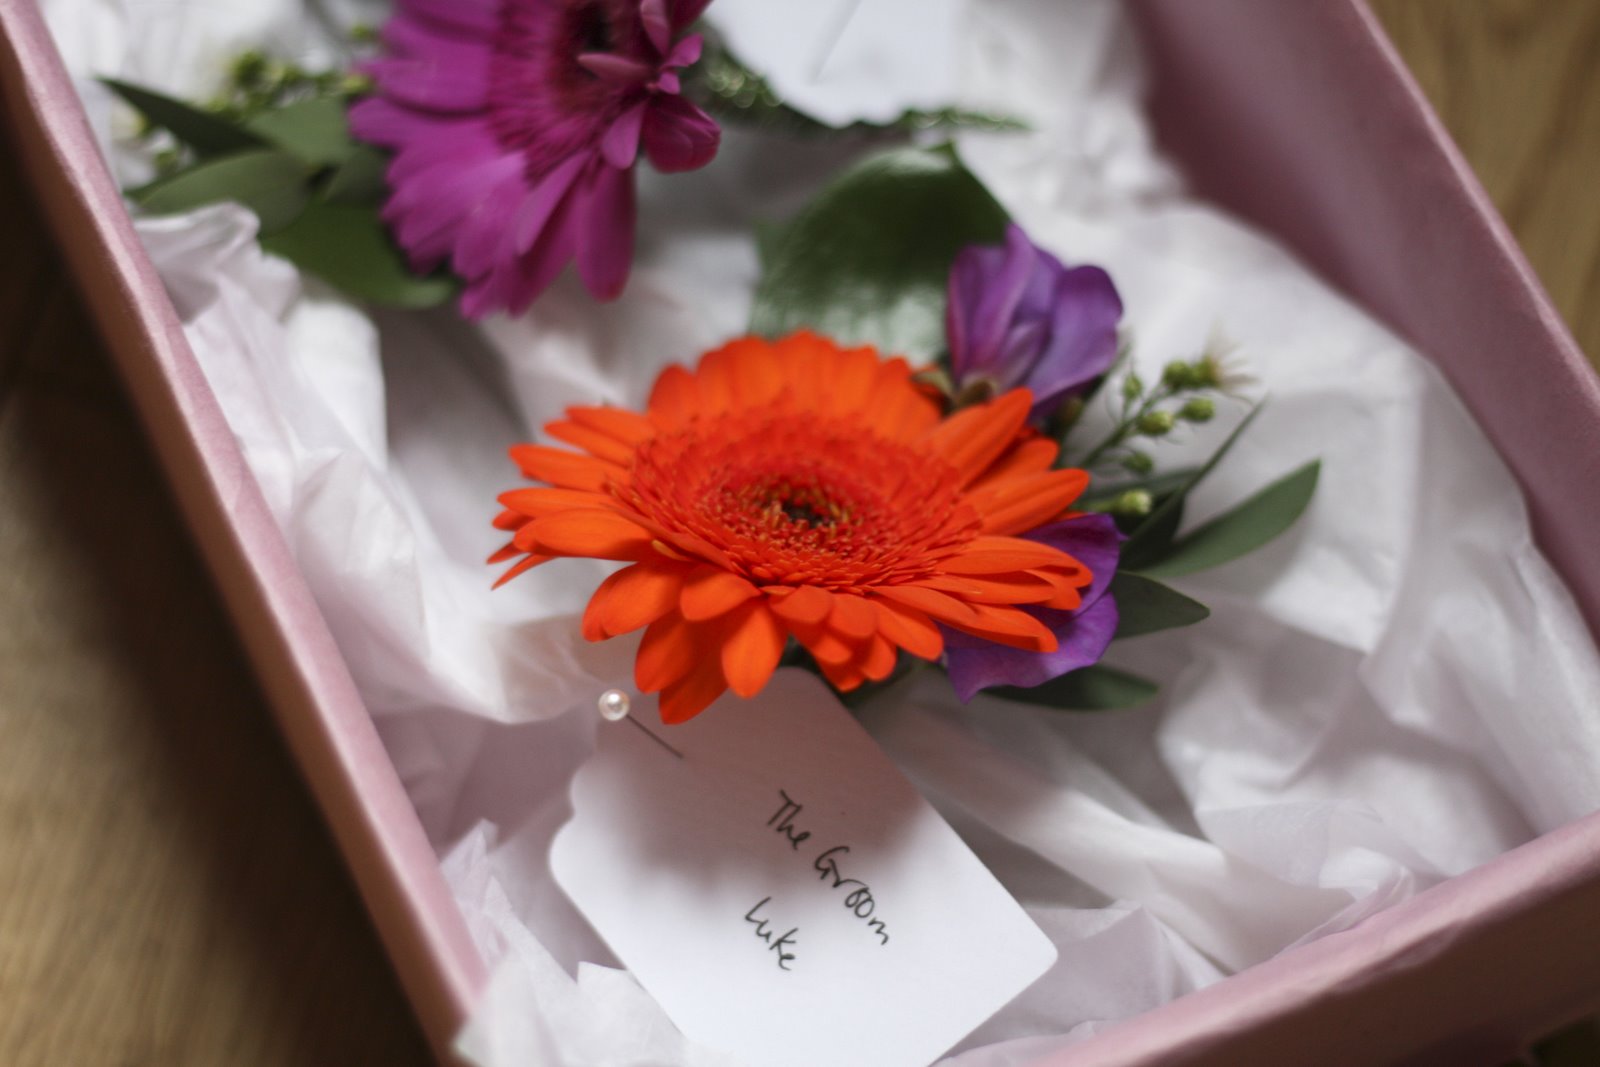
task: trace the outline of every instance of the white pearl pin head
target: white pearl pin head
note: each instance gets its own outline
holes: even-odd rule
[[[598,700],[598,708],[602,717],[608,721],[615,722],[627,717],[630,710],[630,700],[627,694],[620,690],[612,689],[603,693]]]

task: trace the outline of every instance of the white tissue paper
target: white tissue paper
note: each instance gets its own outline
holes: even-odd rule
[[[1214,609],[1205,625],[1118,644],[1109,659],[1164,682],[1155,705],[1119,715],[1073,717],[980,698],[966,709],[932,676],[863,712],[866,725],[1058,945],[1059,964],[969,1038],[946,1062],[967,1067],[1017,1065],[1365,916],[1600,806],[1600,663],[1567,592],[1532,545],[1519,489],[1433,368],[1266,238],[1185,195],[1180,177],[1155,154],[1142,112],[1138,44],[1116,0],[878,0],[763,24],[771,5],[721,0],[725,33],[800,104],[835,121],[947,103],[1025,116],[1032,132],[961,136],[961,154],[1033,237],[1066,260],[1106,266],[1124,295],[1137,366],[1151,378],[1220,331],[1236,346],[1272,403],[1193,502],[1196,522],[1311,458],[1323,459],[1323,478],[1308,516],[1285,538],[1242,560],[1178,584]],[[725,1062],[686,1043],[551,882],[547,847],[568,813],[567,783],[592,746],[595,693],[628,678],[634,643],[584,644],[574,619],[605,565],[575,560],[539,569],[491,594],[494,496],[519,481],[504,452],[571,403],[640,405],[656,373],[741,331],[758,268],[750,224],[792,209],[848,156],[819,144],[798,151],[729,130],[720,159],[699,173],[642,181],[639,254],[626,296],[599,306],[567,278],[522,318],[467,325],[450,313],[369,315],[257,250],[252,215],[228,205],[138,224],[208,376],[352,669],[494,974],[460,1047],[478,1065],[706,1065]],[[201,0],[152,5],[106,0],[45,0],[47,14],[119,175],[136,180],[144,165],[95,75],[118,75],[192,97],[212,92],[230,55],[250,46],[329,63],[344,25],[382,20],[383,5]],[[1208,453],[1228,418],[1163,452],[1171,465]]]

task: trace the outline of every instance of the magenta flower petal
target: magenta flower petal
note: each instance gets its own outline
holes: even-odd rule
[[[1104,374],[1115,360],[1122,302],[1109,276],[1097,266],[1068,267],[1029,240],[1020,227],[1010,225],[1003,246],[970,246],[957,255],[949,276],[946,327],[952,375],[959,390],[983,382],[999,393],[1025,385],[1035,394],[1034,418],[1045,418],[1065,400]]]
[[[597,166],[593,171],[580,208],[577,256],[578,274],[592,293],[602,300],[614,299],[622,291],[628,276],[633,250],[635,211],[635,194],[633,172],[609,166]]]
[[[673,28],[678,31],[685,29],[698,19],[710,2],[710,0],[669,0]]]
[[[386,55],[367,65],[378,93],[349,112],[354,137],[394,151],[387,173],[391,192],[383,214],[413,263],[424,267],[446,259],[465,282],[462,309],[471,315],[525,308],[573,261],[585,285],[602,300],[619,296],[629,274],[635,218],[633,169],[642,151],[659,170],[682,171],[703,165],[715,155],[720,133],[709,117],[680,97],[677,69],[699,57],[700,40],[683,32],[706,7],[700,0],[401,0],[398,12],[383,29]]]
[[[617,118],[608,129],[601,142],[601,150],[606,162],[616,169],[625,170],[631,168],[637,158],[641,133],[647,110],[647,105],[642,102]]]
[[[953,687],[964,703],[982,689],[998,686],[1032,687],[1099,661],[1114,636],[1120,619],[1109,586],[1118,566],[1122,536],[1109,516],[1089,513],[1049,525],[1022,536],[1063,550],[1091,569],[1092,583],[1084,590],[1080,608],[1070,612],[1043,608],[1024,608],[1054,632],[1059,646],[1051,653],[1034,653],[997,644],[946,628],[946,666]]]
[[[714,157],[720,142],[720,129],[708,115],[695,105],[676,95],[664,98],[646,114],[642,133],[643,147],[652,164],[663,173],[674,173],[697,169]]]
[[[399,0],[399,8],[444,28],[454,29],[470,36],[482,36],[492,32],[498,23],[498,0]]]
[[[651,42],[658,54],[665,54],[670,50],[674,27],[671,15],[664,0],[640,0],[640,19]]]

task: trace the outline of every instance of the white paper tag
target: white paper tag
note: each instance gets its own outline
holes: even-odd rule
[[[751,702],[726,698],[686,725],[662,727],[649,699],[635,702],[634,721],[603,725],[595,754],[573,782],[574,817],[558,834],[551,853],[555,879],[687,1038],[756,1067],[925,1067],[1048,970],[1056,948],[819,680],[798,669],[785,669]]]

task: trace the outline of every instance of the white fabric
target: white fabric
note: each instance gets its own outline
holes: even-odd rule
[[[1249,558],[1178,584],[1215,610],[1204,626],[1118,645],[1111,660],[1164,681],[1157,705],[1125,714],[1075,718],[980,699],[965,711],[931,676],[866,711],[868,726],[1059,944],[1060,964],[976,1033],[950,1062],[970,1067],[1016,1064],[1364,916],[1600,806],[1600,663],[1566,591],[1532,545],[1518,488],[1432,367],[1265,238],[1182,194],[1180,179],[1154,153],[1139,108],[1138,54],[1120,5],[1110,0],[992,0],[959,6],[962,104],[1026,114],[1033,133],[963,137],[962,154],[1036,239],[1068,260],[1106,265],[1126,299],[1137,364],[1149,375],[1223,331],[1273,397],[1262,417],[1194,501],[1198,520],[1314,456],[1324,475],[1309,516],[1286,538]],[[566,278],[526,318],[466,326],[447,313],[368,316],[255,249],[251,216],[230,206],[140,224],[202,362],[337,637],[486,953],[502,963],[462,1045],[485,1067],[531,1062],[704,1064],[713,1058],[683,1045],[550,882],[544,854],[566,811],[566,783],[591,746],[594,695],[629,669],[632,641],[586,646],[572,622],[602,566],[564,561],[490,594],[493,496],[517,481],[504,451],[571,402],[638,404],[661,365],[687,359],[742,328],[757,268],[750,223],[791,208],[845,157],[828,147],[785,148],[730,134],[723,155],[704,172],[645,183],[639,259],[626,297],[602,307]],[[210,90],[228,53],[262,42],[330,56],[325,29],[293,0],[195,0],[151,6],[113,0],[47,0],[46,9],[121,174],[142,173],[92,75],[117,73],[197,96]],[[1173,465],[1207,452],[1238,412],[1161,449]]]

